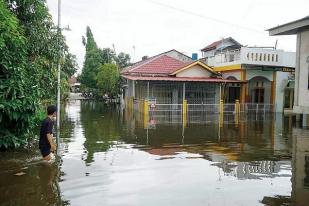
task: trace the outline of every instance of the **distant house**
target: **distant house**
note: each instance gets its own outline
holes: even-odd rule
[[[240,49],[243,46],[231,37],[228,38],[222,39],[214,42],[201,49],[202,55],[205,58],[207,58],[215,56],[216,54],[221,53],[225,51],[232,50]]]
[[[297,20],[278,26],[268,29],[270,36],[278,35],[297,35],[296,52],[296,60],[295,82],[295,92],[293,112],[299,114],[303,114],[303,122],[304,126],[309,126],[309,16],[304,17],[304,18]]]
[[[243,46],[233,38],[229,37],[214,42],[201,49],[203,58],[199,60],[212,67],[215,72],[220,72],[225,79],[247,81],[249,84],[230,84],[225,89],[224,101],[229,103],[233,102],[237,99],[239,99],[241,103],[249,103],[269,105],[273,105],[276,109],[277,112],[283,112],[284,108],[291,109],[293,105],[293,81],[295,65],[295,52],[287,52],[268,47],[251,47]]]
[[[70,89],[70,93],[71,92],[75,93],[80,91],[80,83],[78,82],[76,77],[75,76],[71,76],[69,80]]]
[[[121,72],[121,76],[127,81],[127,87],[125,87],[124,96],[127,97],[132,97],[137,100],[142,99],[154,100],[156,103],[177,104],[181,104],[183,100],[187,100],[189,104],[197,103],[212,104],[218,104],[220,100],[220,85],[224,83],[238,84],[242,81],[236,80],[228,80],[223,78],[209,66],[200,61],[194,61],[189,57],[175,50],[171,50],[145,59],[126,68]]]

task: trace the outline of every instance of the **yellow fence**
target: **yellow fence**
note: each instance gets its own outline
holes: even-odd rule
[[[188,115],[189,113],[195,114],[199,113],[204,114],[219,114],[219,118],[220,126],[223,125],[224,117],[225,114],[233,114],[234,116],[236,125],[238,125],[240,117],[240,114],[247,113],[257,113],[255,114],[264,113],[270,113],[274,111],[274,106],[270,104],[241,103],[237,100],[233,103],[225,103],[221,99],[219,104],[188,104],[187,100],[183,100],[182,104],[157,104],[145,99],[146,100],[139,100],[132,97],[127,97],[125,100],[125,107],[127,111],[132,114],[136,112],[142,115],[144,119],[144,127],[147,127],[149,118],[149,115],[153,115],[162,114],[159,112],[171,112],[181,115],[182,120],[185,126],[187,125]]]

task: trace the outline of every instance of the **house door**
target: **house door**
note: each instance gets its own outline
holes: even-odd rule
[[[254,103],[264,103],[264,88],[255,88],[254,91]]]
[[[284,95],[284,108],[287,109],[291,109],[293,108],[294,96],[294,90],[290,89],[286,89]]]
[[[229,87],[228,99],[228,103],[235,103],[236,100],[239,100],[240,96],[240,87]]]

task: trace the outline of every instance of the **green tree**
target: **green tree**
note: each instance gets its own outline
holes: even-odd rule
[[[102,56],[100,51],[95,41],[91,30],[89,26],[87,26],[86,31],[86,37],[87,38],[83,37],[83,43],[86,49],[85,59],[84,62],[81,75],[78,78],[81,83],[83,87],[92,89],[96,88],[96,76],[102,63]]]
[[[102,48],[104,49],[100,49],[101,58],[102,58],[101,64],[111,63],[115,63],[116,61],[116,55],[114,51],[115,50],[113,50],[109,48]]]
[[[68,48],[65,42],[65,38],[62,34],[58,35],[47,8],[45,0],[0,0],[0,56],[1,54],[0,64],[0,147],[5,147],[18,146],[25,141],[34,125],[36,115],[39,114],[42,102],[51,101],[55,102],[56,96],[57,69],[56,66],[59,62],[62,68],[62,79],[61,83],[63,91],[68,91],[68,77],[76,72],[76,67],[75,57],[68,52]]]
[[[121,52],[117,55],[116,60],[116,62],[120,69],[124,68],[130,65],[130,61],[131,59],[130,55],[123,52]]]
[[[62,69],[62,80],[67,82],[67,70],[71,73],[76,72],[76,63],[74,63],[75,59],[70,54],[68,50],[68,46],[66,45],[64,36],[62,34],[58,35],[56,28],[46,5],[46,0],[6,0],[8,8],[17,18],[27,40],[26,48],[28,59],[27,57],[28,70],[32,71],[31,81],[37,85],[37,89],[42,99],[55,99],[56,95],[57,69],[58,60],[60,61]],[[68,68],[65,66],[71,66]]]
[[[115,97],[119,92],[119,86],[120,76],[119,71],[117,65],[113,64],[105,64],[103,65],[102,65],[99,72],[98,71],[97,80],[97,85],[100,93],[103,94],[107,94],[112,97]]]
[[[18,146],[25,141],[28,130],[32,123],[32,118],[36,111],[38,94],[36,90],[36,86],[28,77],[32,75],[30,71],[27,69],[27,53],[26,48],[27,40],[23,35],[23,31],[19,26],[18,20],[6,7],[6,5],[3,0],[0,0],[0,56],[1,54],[0,63],[0,147]]]
[[[119,89],[119,80],[117,80],[117,88],[110,88],[106,85],[112,86],[114,81],[115,73],[110,74],[102,70],[104,64],[109,65],[117,66],[120,68],[126,67],[126,66],[130,65],[130,55],[122,52],[117,55],[113,49],[109,48],[104,48],[102,49],[98,47],[95,41],[91,30],[89,26],[87,26],[86,31],[86,37],[83,37],[82,40],[86,50],[85,59],[81,75],[78,78],[82,85],[81,85],[84,90],[92,91],[96,94],[98,91],[103,93],[115,94],[119,92],[114,92]],[[117,67],[117,74],[119,79],[119,73]],[[104,78],[103,75],[107,75]]]

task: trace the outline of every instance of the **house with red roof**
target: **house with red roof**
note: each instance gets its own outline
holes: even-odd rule
[[[224,84],[234,84],[243,83],[243,81],[233,80],[229,80],[222,78],[220,74],[214,71],[211,67],[200,61],[194,61],[189,57],[182,53],[175,50],[171,50],[148,58],[134,64],[122,70],[121,75],[127,83],[123,93],[125,97],[130,97],[136,100],[151,100],[157,103],[168,104],[181,104],[183,100],[187,100],[188,104],[218,104],[220,100],[220,87]]]

